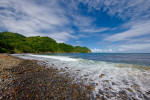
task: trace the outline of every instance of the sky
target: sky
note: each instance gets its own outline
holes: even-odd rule
[[[107,53],[150,53],[150,0],[0,0],[0,32],[5,31],[13,32],[21,34],[25,36],[47,36],[52,38],[56,40],[57,42],[70,44],[74,46],[85,46],[89,48],[94,52]]]

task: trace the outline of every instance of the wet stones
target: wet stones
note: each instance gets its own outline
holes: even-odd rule
[[[104,92],[101,90],[99,90],[99,94],[104,95]]]
[[[90,75],[83,75],[84,77],[88,77]]]
[[[97,86],[100,84],[96,83],[96,87]]]
[[[98,77],[100,78],[104,78],[102,77],[106,75],[103,74],[102,74]]]
[[[148,95],[150,95],[150,91],[149,91],[145,93]]]
[[[112,85],[116,85],[116,83],[112,82]]]
[[[131,87],[137,90],[141,90],[140,89],[137,85],[131,85]]]
[[[5,99],[3,100],[9,99],[13,99],[20,100],[24,99],[35,100],[55,100],[73,100],[74,97],[77,100],[90,100],[92,91],[94,88],[90,86],[82,85],[75,83],[73,83],[74,78],[73,77],[69,77],[69,73],[64,74],[60,73],[62,74],[59,73],[65,69],[61,69],[59,70],[55,68],[52,68],[52,67],[48,69],[43,65],[39,65],[37,61],[26,60],[22,60],[21,63],[8,69],[11,69],[9,70],[2,70],[3,75],[2,76],[1,81],[4,86],[2,87],[1,85],[0,91],[3,90],[2,95],[2,97],[0,94],[1,99]],[[4,82],[7,80],[12,80],[12,81],[5,83]],[[2,81],[2,80],[6,80],[3,82]]]
[[[134,93],[132,89],[128,88],[126,88],[127,91],[133,93]]]
[[[4,74],[3,79],[7,77],[7,75],[5,75]]]
[[[90,86],[86,86],[88,90],[89,89],[90,91],[94,90],[94,87]]]
[[[118,93],[121,99],[122,98],[123,100],[127,100],[128,98],[128,97],[125,91],[119,91],[119,93]]]

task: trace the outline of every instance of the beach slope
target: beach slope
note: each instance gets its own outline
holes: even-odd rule
[[[5,100],[14,99],[23,100],[21,99],[40,100],[48,100],[52,99],[57,100],[62,100],[66,99],[71,100],[88,100],[92,99],[92,90],[93,88],[80,83],[80,84],[73,83],[73,78],[68,77],[68,75],[61,75],[59,70],[51,67],[50,68],[46,68],[44,64],[44,63],[39,65],[38,62],[39,61],[31,60],[25,60],[10,56],[11,55],[5,54],[0,54],[0,99]]]

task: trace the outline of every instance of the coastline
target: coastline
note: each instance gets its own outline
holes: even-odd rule
[[[60,74],[60,70],[57,69],[52,67],[48,68],[44,65],[44,63],[39,65],[37,60],[26,60],[11,56],[8,54],[0,54],[0,99],[4,100],[9,99],[31,99],[35,100],[54,99],[60,100],[64,99],[75,100],[89,100],[94,99],[93,95],[92,94],[93,87],[82,84],[73,83],[73,78],[69,77],[68,76],[67,74],[65,75]]]

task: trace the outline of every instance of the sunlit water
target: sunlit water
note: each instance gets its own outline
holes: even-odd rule
[[[68,72],[69,72],[72,77],[75,77],[74,81],[77,82],[84,82],[85,84],[94,86],[95,88],[93,92],[96,98],[96,95],[100,97],[103,96],[108,99],[115,100],[115,99],[119,99],[121,97],[125,99],[130,99],[132,100],[133,98],[141,100],[150,100],[150,66],[149,68],[150,62],[150,54],[139,54],[141,55],[135,54],[43,54],[39,55],[33,54],[14,54],[14,56],[15,56],[26,59],[32,59],[37,60],[44,61],[47,63],[47,67],[51,67],[52,66],[59,69],[63,68]],[[66,72],[61,72],[64,73]]]

